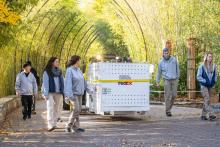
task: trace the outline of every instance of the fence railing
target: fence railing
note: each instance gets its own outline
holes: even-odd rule
[[[162,97],[163,98],[164,91],[159,91],[155,90],[157,91],[153,90],[149,92],[151,93],[149,94],[158,94],[157,99],[157,100],[162,101],[163,101]],[[193,91],[177,91],[177,94],[180,95],[186,94],[187,95],[189,93],[195,93],[200,96],[201,96],[201,91],[195,91],[197,90]],[[190,100],[189,98],[188,100]]]

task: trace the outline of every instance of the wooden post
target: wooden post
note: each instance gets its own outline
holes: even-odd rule
[[[195,68],[196,70],[196,63],[195,58],[196,48],[195,44],[196,42],[196,38],[191,38],[187,39],[188,54],[187,61],[187,88],[189,92],[188,93],[188,98],[191,99],[195,99],[196,93],[192,91],[195,91],[196,89],[196,83],[195,81],[196,77],[195,72],[196,74]]]

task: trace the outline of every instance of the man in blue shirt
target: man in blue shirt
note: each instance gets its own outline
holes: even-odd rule
[[[171,56],[171,53],[172,45],[170,41],[167,41],[166,44],[166,48],[163,49],[163,58],[159,63],[158,68],[158,72],[156,80],[158,88],[160,86],[160,82],[161,76],[164,80],[164,89],[165,93],[164,93],[166,109],[166,114],[168,117],[172,117],[171,110],[174,103],[174,99],[176,98],[177,94],[177,88],[179,76],[180,76],[179,65],[175,57]]]
[[[33,96],[37,96],[38,90],[37,84],[36,80],[34,76],[31,72],[31,65],[27,63],[26,62],[23,66],[23,71],[18,74],[16,78],[15,88],[17,97],[18,96],[21,96],[21,100],[23,108],[22,111],[23,115],[23,119],[26,120],[27,118],[30,119],[31,117],[31,110],[33,102],[32,98]]]

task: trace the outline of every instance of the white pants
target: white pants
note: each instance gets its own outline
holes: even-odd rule
[[[61,115],[62,110],[63,98],[62,94],[54,93],[49,93],[48,99],[47,102],[47,113],[48,129],[49,129],[56,126],[57,122],[57,120]]]
[[[60,118],[61,118],[62,113],[63,109],[63,95],[61,95],[61,99],[59,99],[59,105],[57,117]]]

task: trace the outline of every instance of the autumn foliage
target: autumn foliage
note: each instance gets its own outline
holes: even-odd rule
[[[3,23],[15,25],[20,19],[20,16],[16,13],[10,10],[4,2],[0,2],[0,23]]]

